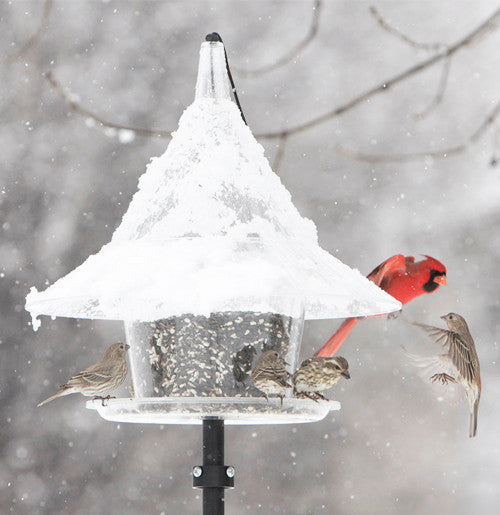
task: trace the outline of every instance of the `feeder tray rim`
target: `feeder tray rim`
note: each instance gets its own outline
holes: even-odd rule
[[[326,417],[330,411],[340,410],[342,405],[337,401],[321,401],[317,402],[309,399],[285,398],[281,407],[279,398],[271,398],[269,402],[263,397],[177,397],[168,397],[120,398],[106,400],[103,407],[101,399],[86,401],[86,407],[97,411],[104,419],[117,422],[195,425],[200,425],[204,419],[210,418],[221,419],[228,425],[266,425],[303,423],[320,421]],[[253,411],[239,411],[243,407]]]

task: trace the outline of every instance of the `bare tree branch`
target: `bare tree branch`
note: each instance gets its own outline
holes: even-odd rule
[[[436,52],[442,52],[446,50],[448,46],[443,43],[423,43],[417,42],[404,33],[389,24],[389,22],[383,18],[376,8],[372,6],[369,10],[377,22],[382,29],[401,40],[415,49]],[[443,65],[437,90],[433,99],[427,107],[422,111],[413,115],[416,120],[420,120],[424,118],[441,103],[444,95],[448,80],[451,61],[449,56],[443,60]]]
[[[438,86],[436,93],[433,99],[427,107],[422,111],[418,113],[414,113],[413,117],[417,120],[420,120],[424,118],[435,108],[442,102],[448,81],[451,62],[451,58],[447,58],[443,61],[443,65]]]
[[[493,130],[492,147],[492,156],[490,161],[490,165],[493,167],[497,166],[498,163],[500,159],[500,128],[497,124],[497,127]]]
[[[337,148],[339,152],[353,159],[371,163],[394,162],[407,162],[426,158],[443,159],[456,154],[464,152],[471,146],[479,140],[479,139],[495,121],[500,114],[500,100],[494,108],[474,132],[461,144],[454,146],[437,150],[430,150],[412,153],[402,154],[373,154],[363,153],[340,144]]]
[[[140,128],[112,122],[103,118],[97,114],[84,107],[81,106],[76,96],[65,89],[63,85],[59,82],[51,71],[44,74],[51,85],[62,97],[71,110],[90,119],[102,128],[102,127],[112,129],[119,131],[130,131],[137,135],[145,136],[149,137],[153,136],[165,138],[171,138],[171,131],[157,129]]]
[[[441,52],[426,60],[405,70],[397,75],[361,94],[344,104],[316,118],[295,127],[275,132],[257,134],[256,138],[267,139],[274,139],[279,138],[280,141],[274,165],[278,170],[282,159],[286,142],[289,136],[303,132],[313,127],[339,116],[352,109],[371,97],[388,90],[393,86],[403,81],[441,61],[448,60],[458,51],[476,42],[482,37],[497,28],[500,18],[500,7],[467,35]],[[343,147],[339,148],[341,152],[355,159],[372,162],[397,161],[409,161],[425,157],[441,158],[464,151],[480,137],[497,117],[498,105],[484,122],[470,137],[467,142],[450,148],[436,151],[427,151],[410,154],[383,156],[365,154]],[[71,110],[92,120],[102,127],[117,130],[131,131],[135,134],[150,137],[171,138],[171,132],[163,129],[156,129],[140,128],[124,125],[107,120],[86,108],[81,106],[78,100],[71,93],[67,92],[55,77],[49,71],[47,78],[56,91],[61,95]],[[440,101],[446,85],[446,78],[442,76],[434,104]]]
[[[276,154],[275,155],[273,162],[272,168],[274,172],[278,175],[280,170],[281,164],[283,157],[287,141],[287,136],[283,135],[278,141]]]
[[[282,134],[291,135],[299,133],[307,130],[339,116],[352,109],[366,100],[376,95],[387,91],[393,86],[411,77],[437,63],[452,56],[460,50],[478,41],[480,38],[496,28],[500,20],[500,8],[498,8],[483,22],[468,34],[454,44],[445,49],[445,51],[437,54],[430,58],[405,70],[397,75],[383,82],[359,95],[348,102],[334,109],[307,122],[298,125],[294,127],[278,131],[258,134],[257,137],[265,139],[280,138]]]
[[[23,44],[21,48],[10,55],[5,56],[4,58],[0,59],[0,63],[5,64],[9,64],[16,61],[36,45],[48,28],[49,23],[49,19],[53,5],[53,0],[46,0],[43,7],[42,16],[38,27],[34,34]]]
[[[370,7],[370,11],[373,16],[381,28],[390,34],[396,37],[409,45],[414,48],[429,51],[440,51],[444,49],[445,45],[438,43],[421,43],[417,42],[399,30],[391,26],[381,15],[374,6]]]
[[[301,53],[309,44],[313,40],[317,33],[319,24],[320,13],[322,6],[322,0],[315,0],[315,3],[313,7],[313,16],[309,30],[303,40],[298,43],[286,54],[271,64],[254,69],[244,69],[232,66],[232,69],[243,76],[248,77],[255,77],[277,69],[289,63]]]

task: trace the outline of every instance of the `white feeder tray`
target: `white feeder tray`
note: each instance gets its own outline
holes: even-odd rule
[[[111,421],[120,422],[166,424],[180,424],[201,425],[203,419],[208,418],[222,419],[228,425],[258,425],[291,424],[316,422],[325,418],[330,411],[340,410],[341,406],[337,401],[316,401],[305,399],[284,398],[282,407],[278,398],[272,398],[268,401],[264,398],[232,397],[208,397],[204,398],[196,397],[166,397],[164,398],[143,398],[139,399],[123,398],[104,400],[91,400],[86,403],[86,408],[96,410],[102,418]]]

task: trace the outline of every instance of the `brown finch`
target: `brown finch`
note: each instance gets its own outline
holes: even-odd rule
[[[286,370],[284,361],[279,355],[277,351],[271,350],[266,350],[261,355],[257,361],[251,373],[251,377],[256,388],[262,391],[268,401],[268,395],[276,394],[281,400],[281,405],[283,405],[283,399],[287,388],[293,387],[287,381],[289,374]]]
[[[444,398],[449,401],[460,400],[466,395],[468,400],[470,409],[469,430],[469,437],[476,437],[478,409],[481,391],[480,366],[474,342],[464,318],[456,313],[450,313],[441,317],[448,326],[448,330],[422,324],[415,324],[427,331],[435,339],[437,343],[441,343],[446,353],[436,356],[423,357],[407,354],[416,365],[422,369],[421,376],[439,386],[444,387],[445,392]]]
[[[39,407],[59,397],[75,393],[80,393],[86,396],[92,396],[103,399],[104,395],[120,386],[124,381],[128,372],[128,368],[126,358],[126,353],[130,346],[122,343],[115,343],[109,347],[105,352],[102,360],[79,373],[69,379],[66,384],[61,385],[61,390],[55,394],[38,404]]]
[[[315,357],[309,358],[303,361],[300,367],[293,376],[294,392],[294,397],[307,397],[316,401],[319,399],[328,400],[323,394],[323,391],[333,387],[342,377],[350,380],[349,367],[347,360],[339,356],[334,357]]]

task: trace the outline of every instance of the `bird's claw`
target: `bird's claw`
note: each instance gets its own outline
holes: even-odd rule
[[[329,402],[329,399],[325,397],[325,396],[318,392],[297,392],[295,389],[293,394],[295,398],[300,398],[304,399],[304,398],[312,400],[318,403],[320,399],[324,401]]]
[[[103,408],[106,404],[105,403],[106,400],[117,398],[116,397],[108,395],[104,397],[102,396],[94,396],[93,400],[101,400]]]
[[[393,320],[398,318],[402,313],[402,309],[399,310],[394,312],[392,312],[387,315],[387,319],[389,320]]]
[[[319,392],[309,392],[311,393],[307,393],[306,396],[316,402],[319,402],[319,400],[329,402],[329,399]]]
[[[445,373],[440,373],[438,374],[434,374],[434,375],[430,377],[431,382],[435,383],[434,382],[438,381],[443,385],[447,385],[449,381],[450,382],[452,383],[456,383],[456,379],[451,376]]]

